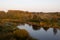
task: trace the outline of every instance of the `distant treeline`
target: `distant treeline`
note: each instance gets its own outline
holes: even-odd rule
[[[54,18],[59,18],[60,16],[60,12],[50,12],[46,13],[42,12],[31,12],[18,10],[8,10],[8,12],[0,11],[0,19],[22,19],[20,18],[25,19],[31,19],[35,17],[36,18],[43,18],[41,19],[49,18],[49,19],[53,17]]]

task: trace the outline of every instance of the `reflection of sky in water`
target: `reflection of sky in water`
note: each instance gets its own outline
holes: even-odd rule
[[[18,28],[22,29],[26,29],[32,37],[36,38],[40,40],[60,40],[60,30],[57,29],[57,34],[55,35],[53,31],[53,28],[49,28],[46,32],[42,27],[40,30],[33,30],[31,25],[30,27],[28,24],[27,24],[23,25],[18,26]]]

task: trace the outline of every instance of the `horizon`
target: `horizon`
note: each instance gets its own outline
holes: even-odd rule
[[[1,11],[6,13],[10,11],[19,11],[28,12],[32,12],[34,11],[30,11],[20,10],[11,10],[3,11],[5,10],[0,10],[1,13]],[[57,13],[55,12],[41,12],[44,13]],[[40,12],[35,12],[38,13]],[[60,13],[59,11],[58,13]]]
[[[0,11],[4,11],[7,12],[9,10],[21,10],[31,12],[60,12],[60,0],[11,0],[13,1],[9,0],[0,0]]]

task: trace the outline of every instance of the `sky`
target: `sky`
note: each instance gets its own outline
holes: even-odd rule
[[[60,0],[0,0],[0,11],[3,10],[3,11],[14,10],[22,10],[26,11],[39,12],[60,12]]]

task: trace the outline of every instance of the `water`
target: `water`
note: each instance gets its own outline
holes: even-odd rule
[[[60,30],[56,28],[43,27],[36,27],[26,24],[22,25],[16,26],[21,29],[26,29],[30,35],[30,36],[39,40],[60,40]]]

